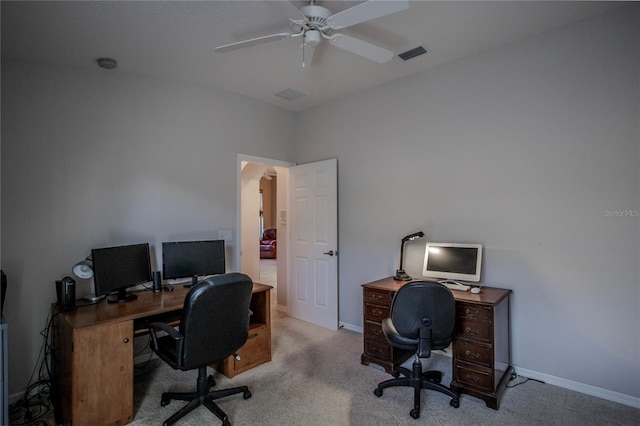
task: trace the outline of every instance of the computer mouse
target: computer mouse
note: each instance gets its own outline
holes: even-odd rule
[[[482,290],[478,287],[474,287],[469,291],[474,294],[479,294],[481,291]]]

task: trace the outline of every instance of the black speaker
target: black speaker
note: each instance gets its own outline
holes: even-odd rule
[[[56,280],[56,287],[57,301],[60,311],[65,312],[71,311],[75,309],[76,305],[76,291],[75,287],[76,283],[71,277],[66,277],[61,280]]]
[[[162,285],[161,278],[161,272],[159,271],[153,271],[153,291],[156,292],[160,292],[161,290],[161,283]]]

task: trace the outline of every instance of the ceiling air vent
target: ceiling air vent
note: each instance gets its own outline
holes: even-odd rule
[[[419,46],[415,48],[404,52],[399,54],[398,56],[405,61],[420,55],[427,53],[427,51],[423,46]]]
[[[289,101],[292,101],[301,97],[305,96],[304,94],[296,91],[292,89],[286,89],[274,95]]]

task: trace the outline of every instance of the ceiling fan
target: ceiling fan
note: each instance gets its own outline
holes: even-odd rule
[[[391,51],[351,36],[333,32],[348,27],[407,9],[410,5],[407,0],[382,1],[376,0],[367,1],[334,14],[329,9],[316,5],[316,0],[310,0],[310,4],[299,9],[290,3],[296,10],[300,18],[290,19],[290,32],[277,33],[220,46],[215,48],[215,52],[226,52],[273,41],[298,37],[302,37],[303,61],[303,67],[306,61],[310,63],[313,56],[314,48],[320,44],[323,39],[328,40],[330,44],[347,51],[379,63],[384,63],[390,61],[394,55]]]

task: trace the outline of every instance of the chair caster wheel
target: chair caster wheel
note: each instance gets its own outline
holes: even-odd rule
[[[161,398],[161,402],[160,403],[162,407],[163,407],[169,404],[171,400],[166,398]]]
[[[452,399],[450,402],[450,406],[454,407],[455,408],[459,408],[460,405],[459,400]]]
[[[227,420],[225,421],[223,421],[222,426],[231,426],[231,423]]]
[[[410,416],[414,419],[418,419],[420,416],[419,410],[413,409],[410,412]]]
[[[377,387],[374,391],[374,395],[378,397],[381,397],[383,394],[383,390],[378,388]]]
[[[213,376],[214,375],[209,375],[208,378],[208,384],[210,388],[215,386],[216,384],[216,382]]]
[[[250,391],[247,391],[243,393],[243,397],[245,400],[251,398],[252,395]]]
[[[392,377],[397,378],[400,376],[400,372],[398,371],[394,371],[391,373]]]

